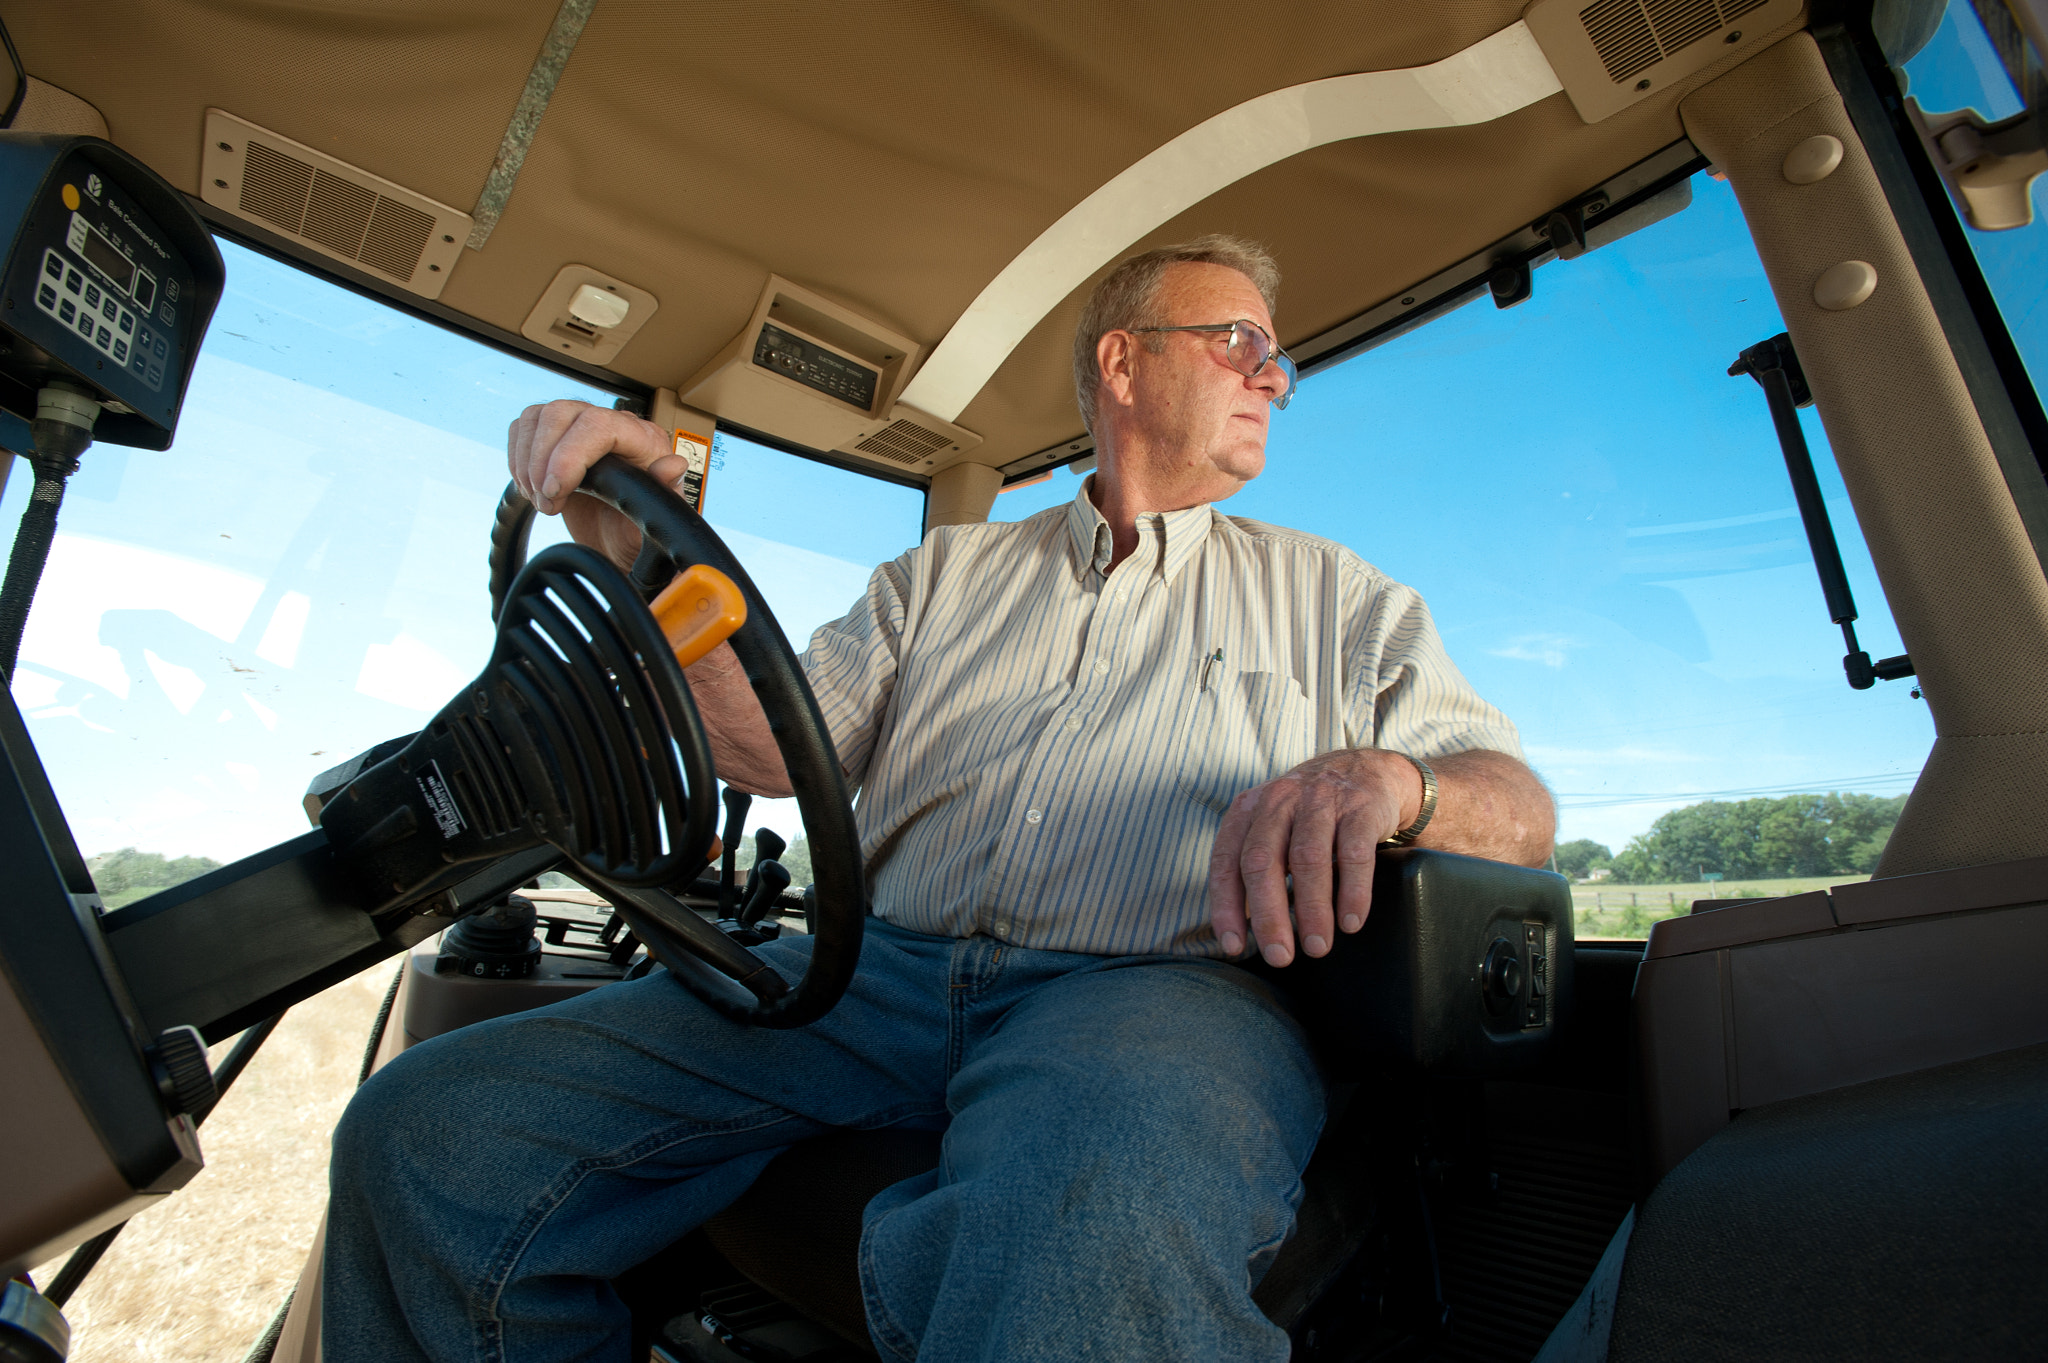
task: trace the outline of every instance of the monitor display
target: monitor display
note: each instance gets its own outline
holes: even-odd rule
[[[124,291],[129,290],[136,272],[133,262],[103,237],[98,231],[88,223],[81,252],[88,261],[106,274],[109,280]]]

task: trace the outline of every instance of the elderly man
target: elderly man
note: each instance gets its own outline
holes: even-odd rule
[[[1286,1233],[1324,1110],[1322,1084],[1302,1033],[1266,986],[1228,963],[1255,948],[1275,965],[1321,953],[1367,916],[1374,848],[1392,839],[1535,864],[1550,850],[1553,810],[1505,718],[1473,694],[1445,655],[1421,599],[1338,545],[1211,510],[1262,471],[1270,414],[1291,396],[1293,369],[1272,341],[1277,269],[1256,246],[1213,236],[1126,261],[1094,291],[1075,341],[1077,393],[1099,464],[1073,503],[1018,523],[943,528],[873,576],[864,600],[815,636],[803,662],[859,800],[875,915],[852,988],[825,1020],[795,1032],[751,1031],[719,1017],[664,974],[442,1037],[408,1052],[365,1086],[337,1133],[325,1285],[328,1359],[624,1360],[629,1322],[606,1282],[732,1201],[781,1148],[827,1129],[918,1125],[946,1131],[942,1168],[888,1190],[868,1206],[860,1265],[873,1341],[887,1358],[1286,1359],[1289,1345],[1249,1295]],[[559,402],[527,411],[511,430],[512,475],[542,510],[566,514],[574,536],[629,564],[638,532],[575,488],[590,463],[614,450],[660,476],[674,473],[665,432],[624,414]],[[734,657],[721,649],[689,673],[726,780],[764,795],[787,794],[786,774]],[[785,939],[760,949],[794,979],[808,941]]]

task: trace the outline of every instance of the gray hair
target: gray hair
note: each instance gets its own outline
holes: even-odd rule
[[[1225,234],[1208,234],[1186,242],[1149,251],[1125,260],[1096,285],[1083,309],[1074,340],[1073,367],[1077,403],[1085,425],[1092,436],[1097,392],[1101,379],[1097,358],[1098,341],[1109,332],[1166,324],[1155,304],[1167,270],[1174,265],[1196,263],[1221,265],[1245,275],[1259,291],[1270,314],[1276,311],[1280,271],[1270,254],[1256,243]],[[1147,348],[1156,353],[1164,343],[1157,334],[1145,337]]]

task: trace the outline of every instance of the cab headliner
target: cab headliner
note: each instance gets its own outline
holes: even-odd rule
[[[611,368],[649,387],[686,381],[745,325],[769,272],[791,278],[932,347],[1001,267],[1072,206],[1144,154],[1211,115],[1277,88],[1334,75],[1421,65],[1449,56],[1517,21],[1521,0],[1329,0],[1262,7],[1194,0],[1132,2],[872,0],[856,5],[599,0],[549,104],[503,216],[483,250],[463,252],[440,303],[513,334],[558,269],[575,261],[654,292],[661,307]],[[117,142],[196,195],[205,108],[218,107],[460,209],[475,204],[557,6],[556,0],[108,1],[89,7],[11,4],[5,14],[29,72],[95,104]],[[1683,136],[1675,105],[1717,65],[1592,127],[1560,92],[1489,124],[1384,135],[1323,146],[1253,174],[1164,225],[1140,246],[1223,230],[1266,242],[1285,272],[1279,323],[1284,344],[1321,333],[1474,252]],[[1081,293],[1043,319],[958,420],[987,440],[974,459],[999,465],[1078,434],[1067,353]]]

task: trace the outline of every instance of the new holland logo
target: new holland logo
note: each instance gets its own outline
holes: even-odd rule
[[[465,823],[436,762],[430,761],[427,767],[416,779],[444,840],[452,840],[464,829]]]

